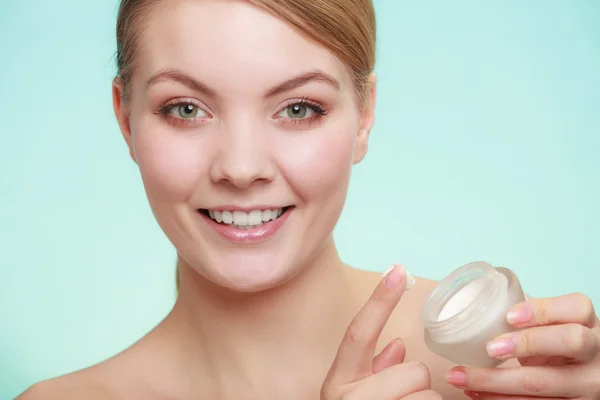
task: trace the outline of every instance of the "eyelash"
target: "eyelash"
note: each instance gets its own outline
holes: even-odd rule
[[[173,111],[172,110],[182,106],[188,106],[190,105],[197,108],[203,112],[209,115],[209,113],[205,111],[203,107],[202,107],[196,102],[189,99],[182,99],[180,100],[172,101],[165,104],[160,107],[155,113],[161,117],[164,121],[172,123],[186,125],[197,124],[199,119],[207,119],[205,118],[188,118],[190,119],[178,118],[173,117],[169,114]]]
[[[291,100],[283,107],[275,114],[277,114],[293,106],[304,106],[309,108],[314,111],[315,115],[311,117],[307,118],[296,118],[298,119],[290,118],[286,119],[286,123],[288,121],[294,124],[307,123],[312,124],[312,122],[317,122],[328,115],[328,110],[323,106],[319,103],[311,100],[307,98],[302,98],[299,100]]]
[[[189,99],[180,99],[182,100],[172,101],[167,103],[159,107],[155,114],[159,115],[163,120],[172,123],[183,125],[187,125],[198,124],[198,120],[204,120],[212,118],[209,113],[204,110],[205,109],[195,102]],[[298,100],[290,100],[284,107],[280,108],[276,115],[289,108],[295,106],[302,106],[307,107],[313,111],[314,115],[308,118],[281,118],[288,122],[294,124],[309,123],[309,127],[313,122],[317,122],[328,115],[328,110],[318,102],[305,98]],[[211,117],[207,118],[177,118],[170,115],[172,111],[178,107],[190,105],[197,108]]]

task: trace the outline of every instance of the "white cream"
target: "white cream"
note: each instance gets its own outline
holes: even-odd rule
[[[484,287],[484,281],[480,278],[469,283],[452,296],[443,307],[438,316],[438,321],[442,321],[452,317],[467,307],[477,297]]]

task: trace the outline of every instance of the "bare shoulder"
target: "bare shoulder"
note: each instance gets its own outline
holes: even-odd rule
[[[54,378],[39,382],[31,386],[14,400],[78,400],[82,399],[91,400],[119,400],[130,398],[132,394],[137,395],[136,393],[127,392],[127,386],[122,383],[132,384],[136,382],[134,374],[126,374],[125,372],[130,364],[128,360],[132,357],[128,354],[133,350],[129,348],[122,352],[94,365]]]
[[[166,378],[162,379],[157,378],[167,376],[170,366],[165,355],[169,352],[162,351],[153,339],[155,330],[149,333],[133,345],[119,353],[101,362],[83,369],[61,376],[34,384],[18,396],[15,400],[113,400],[138,399],[151,400],[169,398],[174,396],[164,394],[164,386],[171,390],[175,385],[174,380]],[[155,369],[157,365],[161,366],[160,370]]]
[[[107,386],[87,376],[87,373],[75,373],[48,380],[42,381],[31,386],[14,400],[73,400],[78,399],[101,400],[118,400],[123,399],[119,396]]]

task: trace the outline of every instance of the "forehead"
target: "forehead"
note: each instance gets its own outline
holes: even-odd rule
[[[287,79],[292,75],[319,69],[331,74],[345,87],[351,85],[350,76],[341,62],[326,48],[309,39],[289,24],[265,10],[246,1],[228,0],[167,0],[153,12],[142,35],[139,57],[138,72],[140,79],[146,79],[162,69],[176,68],[199,77],[220,90],[263,90],[266,85]]]

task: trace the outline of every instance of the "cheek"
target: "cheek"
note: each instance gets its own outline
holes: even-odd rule
[[[351,126],[344,126],[334,131],[323,132],[315,131],[296,137],[281,150],[280,157],[280,165],[292,187],[304,201],[319,197],[328,197],[340,192],[344,195],[347,189],[351,169],[356,133],[356,129]]]
[[[202,156],[199,150],[205,148],[198,140],[184,134],[166,131],[150,127],[145,130],[141,123],[139,130],[133,132],[133,146],[136,158],[144,184],[150,198],[157,200],[186,201],[191,197],[205,168],[202,161],[207,158]]]

